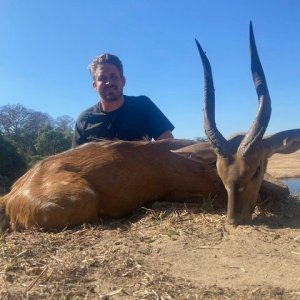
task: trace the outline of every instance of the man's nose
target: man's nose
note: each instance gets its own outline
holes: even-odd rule
[[[113,83],[114,81],[114,79],[112,78],[107,78],[106,82],[104,83],[107,85],[109,85]]]

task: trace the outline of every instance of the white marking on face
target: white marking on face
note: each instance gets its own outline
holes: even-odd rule
[[[238,190],[238,192],[243,192],[245,188],[244,187],[240,187]]]

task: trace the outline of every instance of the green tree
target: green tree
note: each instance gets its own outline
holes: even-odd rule
[[[19,104],[13,105],[5,105],[0,108],[0,132],[8,139],[14,143],[20,153],[22,153],[27,159],[31,156],[36,154],[36,150],[34,146],[36,140],[38,136],[39,129],[46,125],[53,125],[54,122],[52,118],[47,114],[28,109],[23,106]]]
[[[68,136],[63,132],[53,128],[51,126],[47,125],[40,129],[35,145],[38,153],[39,154],[44,157],[48,156],[53,155],[66,150],[70,148],[71,146],[71,141],[69,136]]]
[[[65,115],[54,119],[47,114],[29,109],[19,104],[15,104],[13,105],[5,105],[0,107],[0,131],[5,137],[26,159],[29,165],[30,166],[43,157],[58,153],[70,148],[71,146],[75,121],[69,116]]]
[[[199,142],[208,142],[208,141],[207,137],[196,137],[195,140]]]
[[[63,133],[67,148],[63,150],[66,150],[70,148],[72,144],[72,141],[74,132],[75,120],[71,117],[67,115],[64,115],[57,118],[56,118],[55,122],[55,126],[56,130]]]
[[[59,131],[66,132],[71,132],[73,135],[74,125],[75,127],[75,122],[73,118],[67,115],[65,115],[57,117],[55,121],[54,120],[55,128],[58,129]]]
[[[27,165],[24,157],[18,153],[16,148],[10,141],[5,138],[0,134],[0,193],[6,192],[13,182],[23,174],[24,174],[27,169]]]

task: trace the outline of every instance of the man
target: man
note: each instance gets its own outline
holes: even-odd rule
[[[123,95],[123,90],[126,80],[123,74],[123,67],[121,61],[117,56],[109,54],[103,54],[95,58],[89,66],[89,69],[93,79],[93,86],[100,96],[100,100],[97,104],[81,113],[78,118],[76,124],[72,147],[74,147],[92,141],[103,139],[116,139],[132,141],[146,139],[156,139],[173,138],[172,132],[174,126],[150,99],[145,96],[140,96],[136,97]]]

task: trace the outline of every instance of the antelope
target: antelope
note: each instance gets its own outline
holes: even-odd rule
[[[263,138],[271,116],[271,101],[263,69],[258,54],[253,32],[252,23],[250,23],[250,44],[251,66],[252,75],[258,98],[259,104],[258,112],[252,125],[248,132],[241,138],[226,140],[217,128],[215,120],[215,97],[213,80],[211,68],[208,58],[198,42],[196,41],[203,65],[204,70],[205,90],[204,102],[205,128],[205,132],[217,157],[216,162],[217,172],[223,183],[227,192],[228,198],[227,219],[229,223],[238,224],[249,220],[257,202],[257,198],[266,170],[268,159],[273,153],[290,153],[299,149],[300,145],[300,129],[290,130],[281,132],[269,137]]]
[[[205,92],[204,97],[205,131],[209,141],[200,143],[190,140],[171,139],[155,141],[106,141],[92,142],[47,158],[38,163],[16,181],[8,194],[0,198],[0,230],[10,229],[15,230],[31,229],[58,230],[96,221],[99,217],[108,218],[124,216],[148,202],[157,200],[186,202],[191,201],[198,201],[209,196],[214,199],[215,206],[227,205],[227,218],[229,223],[238,225],[249,221],[257,201],[267,193],[272,191],[271,185],[278,187],[278,191],[288,192],[273,178],[267,177],[266,170],[268,159],[273,153],[290,153],[300,149],[300,129],[288,130],[267,137],[263,137],[269,121],[271,112],[271,102],[265,78],[257,52],[252,27],[250,23],[250,42],[252,74],[259,101],[258,113],[250,130],[245,134],[238,134],[226,141],[215,125],[215,98],[211,67],[209,61],[200,44],[196,41],[204,69]]]

